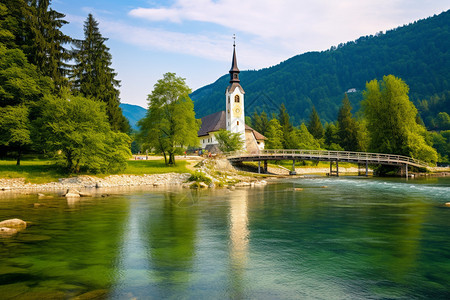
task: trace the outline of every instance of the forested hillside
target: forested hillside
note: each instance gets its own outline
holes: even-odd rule
[[[246,113],[250,116],[254,111],[267,113],[278,112],[279,104],[284,103],[295,125],[308,119],[314,105],[323,121],[334,121],[345,92],[356,88],[356,92],[347,93],[354,110],[359,110],[359,105],[366,82],[375,79],[382,79],[384,75],[392,74],[403,79],[410,87],[410,98],[416,105],[427,126],[431,129],[439,112],[450,112],[450,100],[448,94],[450,90],[450,11],[383,33],[362,37],[355,41],[346,43],[322,52],[311,52],[293,57],[275,66],[257,71],[242,71],[240,75],[241,83],[246,93]],[[191,97],[194,101],[197,118],[225,109],[224,92],[229,80],[228,74],[220,78],[214,83],[199,89],[192,93]]]

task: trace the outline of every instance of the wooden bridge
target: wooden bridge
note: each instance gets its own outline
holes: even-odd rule
[[[424,162],[405,156],[390,154],[340,151],[312,150],[270,149],[259,150],[259,153],[232,152],[226,154],[228,160],[231,162],[258,161],[258,173],[261,173],[261,161],[264,162],[263,172],[267,174],[267,160],[292,160],[293,162],[291,174],[295,175],[295,161],[301,160],[322,161],[330,161],[330,175],[335,175],[339,176],[339,162],[346,162],[355,163],[361,165],[365,165],[365,175],[368,175],[368,164],[391,165],[402,167],[402,173],[408,178],[408,167],[411,166],[422,168],[426,168],[430,166]],[[333,164],[334,162],[337,170],[333,170]]]

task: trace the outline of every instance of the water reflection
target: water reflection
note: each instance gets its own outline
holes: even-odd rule
[[[230,212],[229,223],[230,247],[229,251],[230,259],[230,271],[229,276],[231,283],[232,291],[230,297],[237,299],[243,298],[245,291],[246,282],[245,277],[245,273],[247,264],[250,232],[248,228],[248,205],[249,189],[238,190],[233,193],[230,199]]]

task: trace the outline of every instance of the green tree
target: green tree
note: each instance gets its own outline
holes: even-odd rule
[[[309,132],[305,124],[303,123],[298,127],[300,128],[295,128],[293,132],[295,135],[295,144],[293,148],[297,149],[301,149],[312,150],[320,149],[320,145],[319,141],[315,139],[313,135]]]
[[[0,44],[0,107],[10,105],[16,105],[24,103],[28,105],[37,101],[50,92],[51,82],[49,78],[40,75],[36,67],[28,63],[24,53],[18,49],[7,49],[4,45]]]
[[[218,146],[221,151],[223,152],[227,152],[238,151],[242,149],[244,145],[244,142],[241,137],[240,133],[233,133],[229,131],[224,129],[221,129],[215,133],[215,137],[218,142]]]
[[[21,155],[25,146],[31,144],[30,131],[30,123],[28,117],[28,108],[22,104],[23,105],[0,107],[0,145],[8,146],[17,151],[17,165],[20,165]]]
[[[269,122],[267,114],[263,111],[260,115],[255,111],[252,118],[252,125],[251,127],[263,135],[265,135],[268,129]]]
[[[281,149],[283,148],[282,135],[283,135],[282,128],[278,120],[279,119],[274,118],[269,121],[267,129],[266,134],[267,139],[265,143],[265,148],[268,149]]]
[[[75,63],[71,76],[74,90],[83,96],[104,102],[106,105],[107,113],[112,129],[116,131],[128,132],[130,128],[127,120],[123,115],[120,107],[119,90],[120,82],[115,78],[117,74],[111,66],[112,62],[112,57],[108,50],[110,50],[104,43],[109,39],[102,37],[99,30],[98,23],[90,13],[84,24],[84,40],[74,40],[75,49],[73,50]]]
[[[324,131],[323,126],[320,120],[320,118],[315,108],[315,106],[314,105],[311,113],[310,115],[307,127],[309,132],[313,135],[315,139],[321,139],[324,135]]]
[[[345,150],[352,151],[360,151],[358,140],[358,126],[357,122],[353,117],[351,112],[352,108],[349,100],[347,94],[345,94],[342,104],[338,112],[337,120],[338,128],[337,132],[339,139],[339,145],[343,147]]]
[[[68,66],[66,62],[71,59],[70,52],[62,46],[70,43],[72,39],[61,31],[62,26],[69,23],[63,19],[65,15],[50,8],[51,0],[34,0],[28,1],[29,5],[26,16],[28,27],[25,29],[31,32],[25,32],[25,43],[24,52],[27,54],[29,62],[37,66],[40,71],[46,76],[52,78],[54,85],[60,94],[62,87],[68,87],[68,82],[66,76],[68,73]]]
[[[364,92],[364,99],[362,104],[364,115],[367,121],[367,127],[370,138],[370,143],[369,150],[375,152],[388,153],[404,155],[430,162],[436,162],[437,158],[436,150],[426,143],[424,136],[426,132],[425,128],[416,122],[417,110],[414,105],[409,99],[408,94],[409,89],[405,82],[393,75],[383,76],[383,81],[373,80],[366,84],[366,89]]]
[[[46,97],[43,102],[44,107],[42,117],[36,121],[36,125],[41,129],[42,140],[46,141],[45,147],[56,152],[61,151],[66,169],[71,173],[77,173],[83,170],[95,173],[108,173],[120,171],[126,169],[126,162],[131,155],[129,148],[131,141],[127,134],[113,131],[111,129],[105,111],[105,104],[94,100],[68,95],[63,98],[51,96]]]
[[[140,129],[139,138],[143,144],[155,149],[163,154],[167,165],[175,165],[175,155],[177,151],[181,152],[188,146],[196,146],[199,142],[197,135],[200,124],[195,118],[194,106],[192,101],[189,97],[191,90],[186,84],[184,78],[177,77],[175,73],[166,73],[154,86],[152,93],[148,95],[148,108],[146,116],[138,122]]]
[[[331,150],[340,151],[344,150],[339,144],[338,127],[333,123],[327,123],[325,127],[324,140],[326,148],[326,149]]]
[[[290,133],[293,131],[293,126],[290,121],[290,117],[284,104],[285,103],[282,103],[279,109],[278,120],[282,130],[282,138],[283,148],[288,149],[290,149],[293,142],[290,139],[294,136]]]
[[[450,130],[450,116],[445,112],[439,112],[437,116],[436,124],[440,130]]]

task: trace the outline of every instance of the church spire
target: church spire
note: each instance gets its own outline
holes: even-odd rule
[[[240,72],[237,65],[237,61],[235,47],[235,36],[233,36],[234,41],[233,44],[233,52],[232,65],[230,71],[229,70],[230,76],[230,84],[237,83],[241,82],[240,81],[239,78],[239,74]]]

